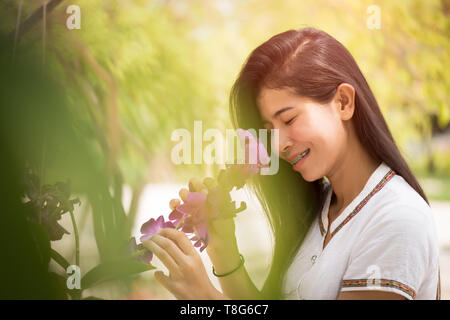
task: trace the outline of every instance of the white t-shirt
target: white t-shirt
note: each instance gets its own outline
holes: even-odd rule
[[[328,213],[332,192],[328,183],[324,205],[321,213],[313,222],[302,244],[286,274],[283,289],[285,299],[337,299],[341,291],[374,290],[394,292],[410,299],[436,299],[438,280],[439,250],[437,236],[431,209],[419,194],[400,176],[395,174],[384,162],[373,173],[360,193],[331,224],[330,232],[334,235],[323,250],[323,244],[328,227]]]

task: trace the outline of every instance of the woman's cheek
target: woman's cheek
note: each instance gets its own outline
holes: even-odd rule
[[[296,147],[303,147],[305,146],[310,147],[310,144],[314,135],[313,134],[313,130],[307,126],[303,125],[299,122],[296,126],[291,129],[290,136],[294,137],[295,141]]]

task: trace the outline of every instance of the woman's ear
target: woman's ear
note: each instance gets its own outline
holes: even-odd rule
[[[354,113],[355,107],[355,90],[351,84],[343,83],[338,86],[334,99],[337,107],[337,112],[339,113],[341,120],[347,120],[351,119]]]

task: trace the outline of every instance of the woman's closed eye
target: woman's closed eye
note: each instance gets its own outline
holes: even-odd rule
[[[293,121],[297,118],[295,117],[294,117],[289,120],[285,122],[284,121],[285,125],[289,125],[288,126],[293,123]]]

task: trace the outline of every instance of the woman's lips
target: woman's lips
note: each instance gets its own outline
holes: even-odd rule
[[[297,156],[291,161],[290,161],[293,166],[294,166],[301,160],[309,154],[310,150],[309,148],[302,153]]]

